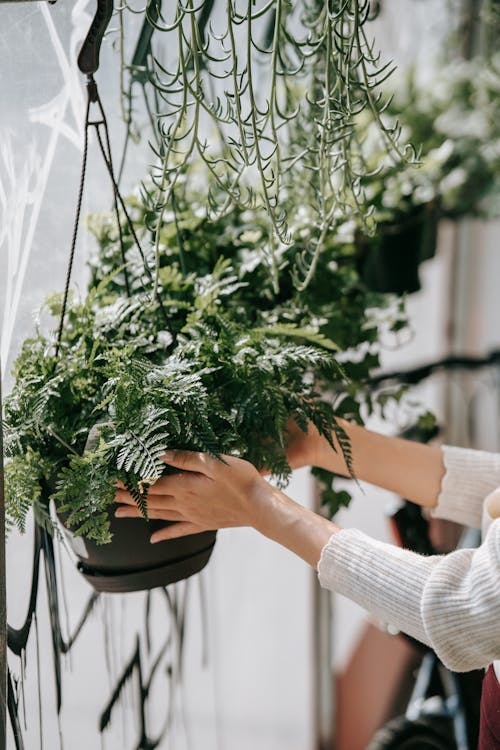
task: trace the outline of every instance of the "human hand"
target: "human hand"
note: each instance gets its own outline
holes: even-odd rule
[[[302,431],[293,418],[289,418],[286,427],[286,445],[285,454],[292,469],[300,468],[306,466],[319,466],[326,441],[319,433],[317,429],[312,422],[308,421],[308,429],[306,433]]]
[[[168,451],[163,457],[165,463],[182,471],[161,478],[149,488],[147,505],[149,518],[178,522],[152,534],[152,543],[209,530],[241,526],[256,526],[260,517],[265,491],[269,486],[252,464],[241,459],[222,455],[224,463],[206,454],[188,451]],[[132,497],[121,483],[114,500],[120,504],[115,513],[117,517],[141,517],[141,512]]]

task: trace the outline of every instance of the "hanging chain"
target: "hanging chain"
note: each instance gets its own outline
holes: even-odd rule
[[[89,133],[90,127],[94,127],[100,151],[113,187],[114,201],[114,210],[118,229],[120,249],[124,267],[125,283],[127,296],[131,297],[131,291],[126,264],[126,260],[123,231],[119,212],[121,208],[133,240],[140,254],[148,278],[153,283],[153,276],[149,267],[127,207],[118,187],[114,172],[107,119],[93,74],[89,73],[87,77],[87,101],[84,131],[84,142],[81,173],[72,239],[59,324],[55,354],[56,359],[59,355],[65,319],[80,219],[87,168]],[[166,326],[174,341],[175,335],[160,294],[156,291],[155,297],[164,319]],[[95,120],[90,119],[91,104],[96,104],[99,112],[99,118]],[[104,132],[104,140],[100,129],[102,125]]]
[[[55,355],[58,359],[61,342],[70,284],[72,270],[75,253],[78,230],[85,182],[88,152],[88,145],[89,123],[91,100],[90,91],[88,90],[84,132],[84,143],[82,160],[82,164],[76,211],[73,229],[73,234],[67,271],[63,301],[61,310]]]

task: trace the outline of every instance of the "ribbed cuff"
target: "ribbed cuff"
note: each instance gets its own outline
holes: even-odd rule
[[[434,567],[439,561],[439,556],[425,557],[373,539],[356,529],[344,529],[333,535],[323,549],[318,566],[318,575],[321,586],[346,596],[360,605],[377,617],[422,642],[429,644],[421,616],[421,601],[424,587]]]
[[[433,517],[451,520],[464,525],[480,528],[481,524],[484,498],[500,485],[500,454],[449,446],[442,446],[444,463],[446,470],[442,483],[437,505],[432,512]]]

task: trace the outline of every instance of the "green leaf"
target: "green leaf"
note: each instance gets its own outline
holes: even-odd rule
[[[331,351],[339,351],[339,347],[327,337],[311,328],[301,327],[291,324],[280,323],[270,327],[263,327],[256,329],[257,333],[273,336],[273,335],[286,337],[299,338]]]

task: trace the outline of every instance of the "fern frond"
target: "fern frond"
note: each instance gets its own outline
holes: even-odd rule
[[[110,443],[110,447],[121,446],[118,452],[116,463],[118,469],[133,473],[142,478],[152,478],[157,479],[161,476],[164,466],[161,458],[171,441],[171,435],[169,431],[170,423],[168,419],[147,425],[142,431],[129,430],[123,434],[118,436]]]
[[[297,338],[319,346],[330,351],[339,351],[338,345],[324,335],[311,328],[298,326],[295,324],[277,323],[273,326],[261,327],[255,329],[255,333],[260,333],[269,336],[277,336]]]
[[[148,483],[140,482],[132,473],[126,473],[124,477],[124,482],[125,486],[131,495],[145,520],[148,520],[147,497],[148,499]]]

